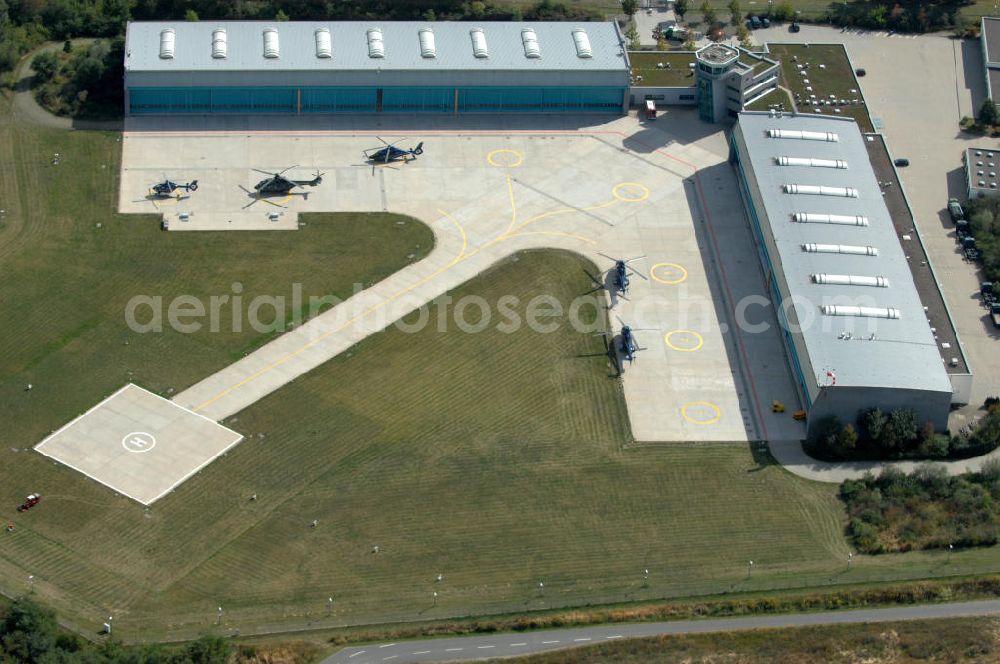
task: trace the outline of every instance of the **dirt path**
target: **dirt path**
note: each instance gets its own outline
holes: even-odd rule
[[[15,120],[24,121],[43,126],[61,129],[99,130],[118,131],[122,130],[122,121],[118,120],[107,121],[81,120],[54,115],[39,105],[35,99],[30,88],[31,78],[34,74],[31,65],[36,55],[44,51],[55,51],[62,48],[62,42],[47,42],[23,56],[16,69],[15,90],[13,105]],[[74,46],[90,43],[94,39],[73,40]]]

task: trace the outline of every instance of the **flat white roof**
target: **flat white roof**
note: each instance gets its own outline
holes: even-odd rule
[[[397,22],[372,20],[361,22],[279,22],[275,21],[131,22],[127,27],[125,68],[130,71],[200,71],[403,70],[426,71],[432,70],[625,71],[628,67],[622,36],[614,22]],[[316,30],[327,30],[333,57],[320,57],[317,52]],[[371,57],[368,31],[374,28],[381,32],[384,57]],[[528,57],[521,31],[534,30],[541,57]],[[225,29],[226,57],[212,57],[213,32]],[[278,57],[264,57],[264,32],[275,28],[277,36],[269,39],[280,46]],[[475,57],[472,30],[481,30],[489,57]],[[433,31],[434,57],[426,57],[427,36],[422,51],[420,30],[429,28]],[[173,30],[170,42],[172,57],[161,57],[161,32]],[[583,30],[590,47],[589,55],[581,56],[577,50]]]

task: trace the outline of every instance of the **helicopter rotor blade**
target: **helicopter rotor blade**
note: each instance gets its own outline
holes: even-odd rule
[[[288,167],[278,172],[277,175],[282,175],[286,172],[292,169],[297,168],[298,168],[298,165],[295,165]]]
[[[646,255],[640,255],[623,261],[627,264],[641,259],[646,258]]]
[[[270,176],[272,177],[276,175],[273,171],[265,171],[260,169],[252,168],[250,170],[266,175]]]
[[[600,256],[604,257],[613,262],[617,262],[618,259],[612,257],[608,255],[601,252],[597,252]]]
[[[634,269],[635,268],[630,268],[630,274],[633,276],[638,276],[644,280],[648,281],[648,277],[640,272]]]
[[[380,137],[376,136],[377,139],[385,145],[388,146],[392,145],[383,139]]]

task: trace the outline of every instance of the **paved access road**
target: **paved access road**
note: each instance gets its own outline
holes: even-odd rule
[[[816,613],[778,615],[633,624],[622,624],[474,637],[447,638],[366,645],[346,648],[324,660],[321,664],[355,664],[388,662],[395,664],[416,662],[460,661],[515,656],[593,644],[610,640],[677,634],[721,632],[749,629],[878,622],[1000,614],[1000,600],[983,601]]]

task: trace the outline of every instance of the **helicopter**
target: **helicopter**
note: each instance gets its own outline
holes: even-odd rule
[[[193,180],[188,183],[178,183],[170,180],[164,175],[164,180],[153,185],[150,191],[152,196],[158,198],[166,198],[172,196],[176,190],[183,189],[188,192],[193,192],[197,190],[198,186],[198,180]]]
[[[242,187],[240,187],[255,199],[245,207],[248,207],[259,200],[265,199],[272,196],[281,196],[290,194],[293,188],[307,186],[314,187],[322,183],[322,174],[317,170],[312,180],[296,180],[287,178],[282,174],[298,166],[293,166],[276,173],[271,173],[257,169],[250,169],[270,176],[254,184],[254,192]],[[277,203],[265,201],[273,205],[284,207]],[[307,197],[309,192],[302,192],[303,197]]]
[[[375,137],[384,144],[384,147],[375,148],[364,150],[365,159],[373,164],[387,164],[402,159],[404,163],[416,158],[423,153],[423,141],[419,142],[415,147],[409,150],[395,147],[395,143],[399,142],[388,143],[379,137]]]
[[[618,353],[625,360],[630,363],[634,361],[637,353],[648,349],[639,345],[634,333],[638,328],[634,328],[624,323],[620,317],[616,316],[621,326],[621,330],[618,336],[619,343],[616,349],[610,342],[608,346],[609,355],[615,356],[612,359],[616,360]],[[621,368],[620,363],[618,367],[620,374]],[[598,334],[608,335],[606,332]]]
[[[627,294],[630,283],[630,275],[636,275],[646,280],[645,276],[638,272],[629,268],[628,264],[634,261],[639,260],[645,257],[644,255],[628,259],[616,259],[601,253],[600,255],[614,262],[614,267],[609,272],[613,271],[613,288],[623,296]]]

